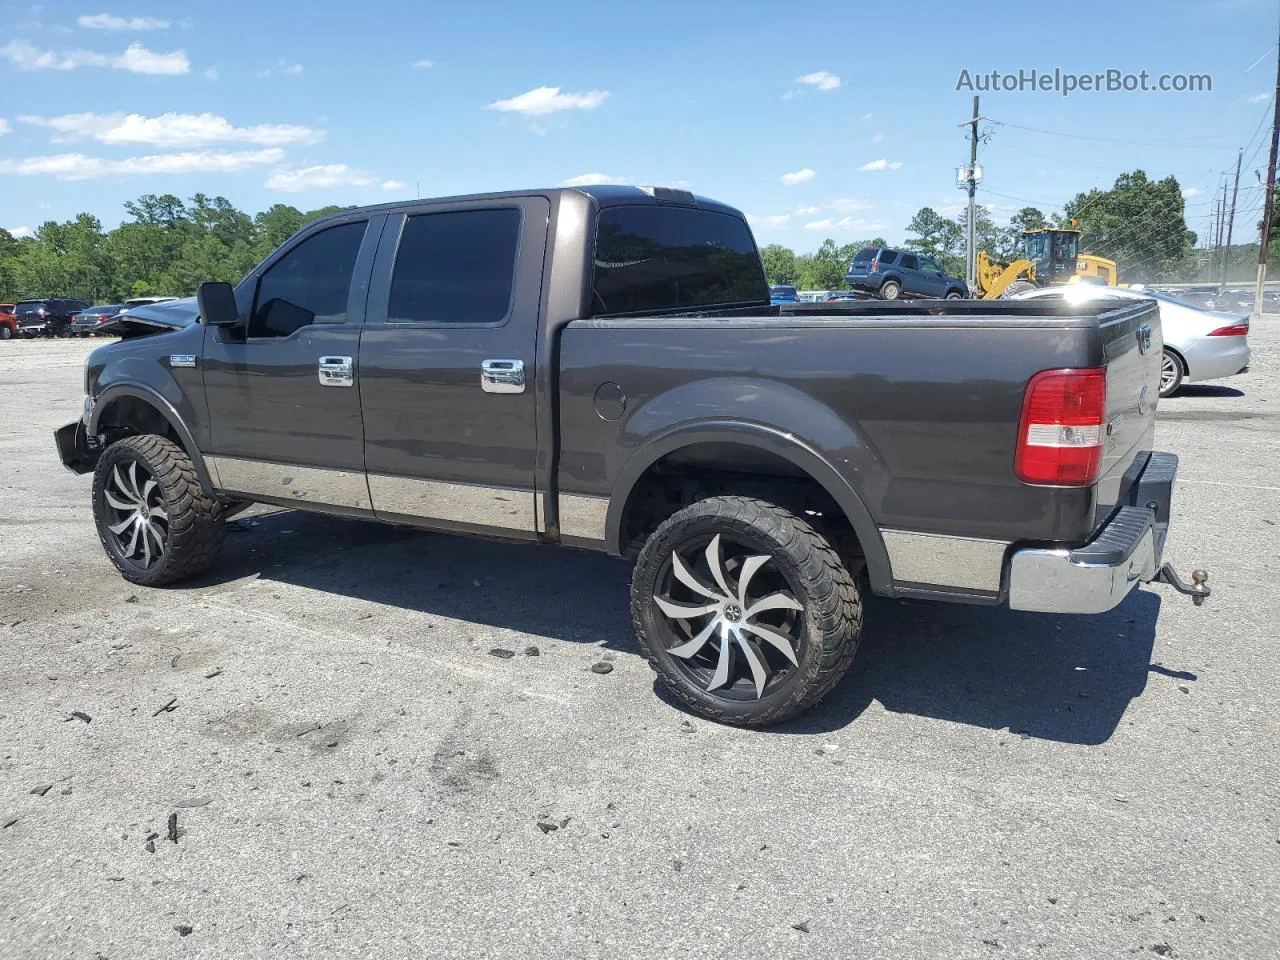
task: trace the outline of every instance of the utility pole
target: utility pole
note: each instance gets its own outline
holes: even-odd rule
[[[1239,148],[1237,162],[1229,212],[1227,220],[1227,237],[1223,265],[1221,274],[1222,284],[1225,285],[1228,276],[1231,257],[1233,228],[1236,211],[1243,148]]]
[[[1225,271],[1225,262],[1227,254],[1225,247],[1225,242],[1227,211],[1227,184],[1225,176],[1222,181],[1222,193],[1219,205],[1219,220],[1217,241],[1219,261],[1214,272]]]
[[[1210,233],[1213,245],[1207,276],[1208,281],[1212,281],[1217,273],[1221,241],[1221,223],[1220,202],[1215,192],[1213,212],[1213,226]]]
[[[1254,307],[1255,314],[1261,316],[1269,244],[1272,221],[1272,209],[1275,197],[1275,184],[1277,168],[1277,153],[1280,148],[1280,47],[1278,47],[1275,107],[1270,154],[1265,194],[1265,203],[1260,241],[1259,258]]]
[[[957,186],[966,189],[968,196],[966,242],[966,281],[971,293],[976,289],[977,281],[976,273],[977,265],[976,236],[976,210],[975,197],[977,184],[982,178],[981,170],[977,164],[977,151],[979,139],[978,124],[982,118],[979,113],[979,97],[975,95],[973,99],[972,118],[959,125],[970,126],[970,156],[968,166],[958,169]]]

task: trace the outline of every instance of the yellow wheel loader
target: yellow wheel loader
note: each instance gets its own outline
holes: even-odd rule
[[[984,299],[1006,298],[1036,287],[1081,282],[1117,285],[1118,274],[1116,261],[1093,255],[1078,253],[1080,231],[1075,229],[1045,229],[1024,232],[1023,239],[1023,257],[1008,263],[993,260],[983,251],[978,252],[975,296]]]

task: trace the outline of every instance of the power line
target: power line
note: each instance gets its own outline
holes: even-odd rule
[[[1197,137],[1181,138],[1170,140],[1152,140],[1100,137],[1046,130],[993,119],[988,119],[991,124],[1047,135],[1090,141],[1145,146],[1157,146],[1199,149],[1221,149],[1221,145],[1199,144],[1191,144],[1186,141],[1194,141],[1225,138],[1217,135]]]

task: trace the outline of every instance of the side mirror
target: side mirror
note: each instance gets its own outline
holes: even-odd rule
[[[225,282],[204,282],[198,287],[197,299],[201,320],[205,325],[217,327],[232,327],[238,325],[240,321],[233,287]]]

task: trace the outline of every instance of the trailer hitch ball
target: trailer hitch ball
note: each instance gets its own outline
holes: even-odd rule
[[[1197,606],[1203,605],[1205,599],[1210,593],[1207,583],[1209,575],[1207,571],[1200,569],[1192,571],[1192,577],[1193,585],[1191,589],[1193,602]]]

